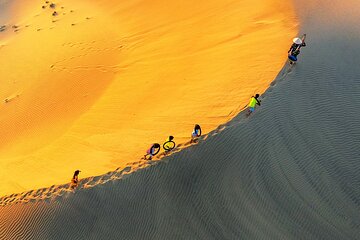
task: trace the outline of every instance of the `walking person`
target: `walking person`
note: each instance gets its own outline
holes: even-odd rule
[[[305,47],[306,45],[305,41],[306,35],[305,33],[301,38],[295,38],[293,39],[293,43],[288,52],[288,58],[290,62],[291,65],[297,62],[297,57],[300,53],[300,51],[301,47]]]
[[[196,142],[199,137],[201,136],[201,129],[200,125],[196,124],[193,131],[191,135],[191,139],[190,143]]]
[[[156,143],[152,144],[148,150],[147,149],[145,156],[144,154],[144,159],[151,160],[152,160],[152,157],[156,155],[160,150],[160,144]],[[149,155],[149,159],[148,157]]]
[[[174,149],[176,144],[175,143],[173,140],[174,138],[173,136],[169,136],[166,140],[166,141],[163,145],[164,151],[165,149],[165,154],[172,150],[173,149]]]
[[[79,181],[78,176],[81,171],[80,170],[76,170],[74,173],[74,174],[71,180],[71,188],[75,188],[78,184]]]
[[[259,94],[254,95],[256,96],[252,96],[248,105],[249,109],[248,107],[248,113],[246,115],[247,117],[250,116],[251,113],[255,111],[255,107],[256,105],[260,106],[260,102],[262,102],[257,98],[259,98]]]

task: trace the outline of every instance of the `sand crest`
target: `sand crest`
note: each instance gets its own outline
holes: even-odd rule
[[[12,17],[5,20],[6,29],[0,33],[0,101],[0,145],[1,177],[0,195],[4,195],[39,188],[66,183],[75,169],[83,170],[81,177],[96,176],[139,160],[151,143],[165,141],[167,136],[173,135],[177,143],[188,142],[194,124],[201,124],[205,134],[234,117],[247,103],[252,94],[264,91],[280,69],[285,59],[289,41],[296,33],[296,22],[291,3],[278,0],[210,1],[196,3],[180,1],[95,1],[75,1],[56,1],[53,6],[45,1],[14,1],[11,10]]]

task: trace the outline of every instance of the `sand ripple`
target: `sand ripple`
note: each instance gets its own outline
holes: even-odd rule
[[[248,119],[241,113],[230,122],[211,132],[205,141],[185,149],[152,166],[133,173],[127,178],[117,179],[126,175],[126,168],[105,175],[86,180],[76,192],[64,192],[61,197],[40,202],[47,190],[40,190],[22,195],[24,200],[36,196],[35,203],[21,204],[8,204],[15,201],[19,203],[20,194],[1,199],[2,204],[7,201],[7,206],[0,207],[0,239],[209,239],[360,239],[360,174],[360,114],[360,69],[353,64],[360,62],[360,49],[357,45],[360,39],[360,27],[356,25],[340,27],[342,21],[348,20],[346,14],[331,15],[333,22],[327,21],[332,27],[325,27],[319,32],[326,14],[306,16],[304,12],[300,12],[309,37],[308,46],[300,56],[300,62],[294,67],[285,66],[263,97],[262,106]],[[90,189],[85,185],[96,185]],[[328,1],[319,1],[325,5]]]

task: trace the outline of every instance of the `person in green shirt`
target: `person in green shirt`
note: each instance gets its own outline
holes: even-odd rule
[[[253,112],[255,111],[255,106],[258,105],[260,106],[260,102],[262,102],[257,98],[259,98],[259,94],[254,95],[256,96],[252,96],[248,105],[249,109],[248,110],[247,116],[248,116]]]

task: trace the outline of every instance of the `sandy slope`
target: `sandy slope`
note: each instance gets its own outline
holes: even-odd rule
[[[112,178],[123,178],[129,168],[82,181],[83,183],[106,182],[89,189],[79,189],[74,193],[60,193],[55,187],[1,199],[1,203],[16,201],[20,204],[11,204],[0,208],[0,238],[7,239],[223,239],[360,239],[360,200],[359,183],[360,158],[359,145],[360,69],[352,63],[360,61],[360,49],[358,45],[360,38],[359,15],[353,15],[353,9],[360,9],[359,1],[349,1],[349,6],[341,5],[342,1],[330,1],[322,0],[317,3],[310,1],[297,1],[303,31],[308,33],[308,46],[302,50],[299,63],[294,67],[285,66],[263,96],[262,106],[247,120],[242,112],[228,123],[211,133],[207,139],[168,158],[152,167],[134,173],[122,180],[105,181]]]
[[[196,2],[186,1],[141,1],[137,0],[119,1],[56,1],[56,8],[52,9],[42,1],[16,1],[11,12],[13,17],[6,20],[7,30],[0,33],[0,85],[0,149],[1,177],[0,195],[8,194],[67,182],[75,169],[83,170],[81,177],[98,175],[139,159],[152,142],[163,142],[170,133],[178,143],[187,141],[194,123],[199,123],[208,132],[236,115],[246,104],[250,96],[256,92],[263,92],[282,66],[289,41],[296,34],[295,18],[291,3],[279,0],[211,1]],[[57,11],[57,16],[52,16],[53,11]]]

